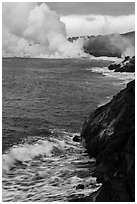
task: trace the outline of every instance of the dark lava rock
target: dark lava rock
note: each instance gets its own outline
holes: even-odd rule
[[[110,70],[114,70],[114,72],[135,72],[135,56],[131,58],[129,56],[125,57],[125,58],[120,64],[116,64],[114,63],[110,65],[109,65],[108,69]]]
[[[102,106],[95,110],[95,112],[90,115],[88,120],[84,126],[81,135],[84,139],[86,144],[86,148],[89,155],[96,158],[96,162],[97,166],[94,174],[97,178],[97,182],[101,182],[102,184],[99,195],[97,196],[96,201],[113,202],[119,201],[120,202],[131,202],[135,201],[135,80],[127,84],[127,87],[121,91],[108,103]]]
[[[76,142],[80,142],[81,141],[81,137],[76,135],[73,137],[73,141]]]
[[[94,194],[93,196],[91,195],[88,196],[83,194],[73,194],[69,196],[68,197],[67,202],[93,202],[94,200]]]
[[[123,61],[122,60],[123,63],[127,61],[128,60],[130,60],[130,57],[128,56],[127,55]]]
[[[76,186],[76,190],[80,189],[84,189],[85,188],[84,184],[79,184]]]
[[[108,69],[110,70],[114,70],[120,67],[120,64],[112,64],[110,65],[109,65]]]

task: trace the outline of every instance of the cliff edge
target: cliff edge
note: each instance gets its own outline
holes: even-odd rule
[[[97,177],[97,181],[102,184],[100,191],[97,197],[96,196],[96,201],[100,202],[104,202],[108,201],[110,202],[114,202],[118,201],[125,202],[135,201],[135,80],[127,84],[127,87],[121,91],[108,103],[102,106],[95,110],[95,112],[90,114],[88,121],[84,123],[81,135],[84,139],[87,151],[91,157],[96,157],[97,166],[95,172],[95,176]]]

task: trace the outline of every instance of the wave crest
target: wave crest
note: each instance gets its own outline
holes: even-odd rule
[[[23,164],[23,163],[31,160],[37,157],[43,156],[47,157],[51,157],[53,155],[59,154],[63,149],[63,148],[65,145],[65,141],[58,141],[54,142],[46,141],[39,140],[36,144],[31,145],[27,144],[23,144],[25,145],[19,147],[15,147],[11,148],[11,149],[7,154],[3,154],[2,157],[2,165],[4,172],[5,170],[7,171],[12,168],[13,168],[18,164]]]

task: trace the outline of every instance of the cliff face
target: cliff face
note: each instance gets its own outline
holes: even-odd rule
[[[97,166],[95,172],[95,176],[97,177],[97,181],[102,183],[102,187],[100,188],[100,192],[95,201],[108,201],[112,202],[119,201],[135,201],[135,80],[127,84],[127,88],[118,93],[109,103],[103,106],[98,108],[95,112],[91,114],[87,122],[84,123],[83,128],[81,135],[85,141],[87,151],[91,157],[95,157],[97,162]]]

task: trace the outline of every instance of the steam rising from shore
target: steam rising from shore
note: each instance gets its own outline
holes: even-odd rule
[[[3,41],[3,56],[21,56],[40,57],[63,58],[67,57],[67,58],[85,57],[86,55],[83,50],[83,46],[84,40],[80,39],[72,43],[67,40],[67,37],[64,23],[60,21],[60,17],[56,12],[51,10],[45,3],[38,5],[35,3],[3,3],[3,35],[2,33]]]
[[[131,56],[131,57],[135,55],[135,44],[133,39],[129,39],[122,36],[118,34],[116,34],[110,37],[110,41],[113,47],[114,47],[120,50],[121,52],[122,57],[124,58],[126,56]]]

